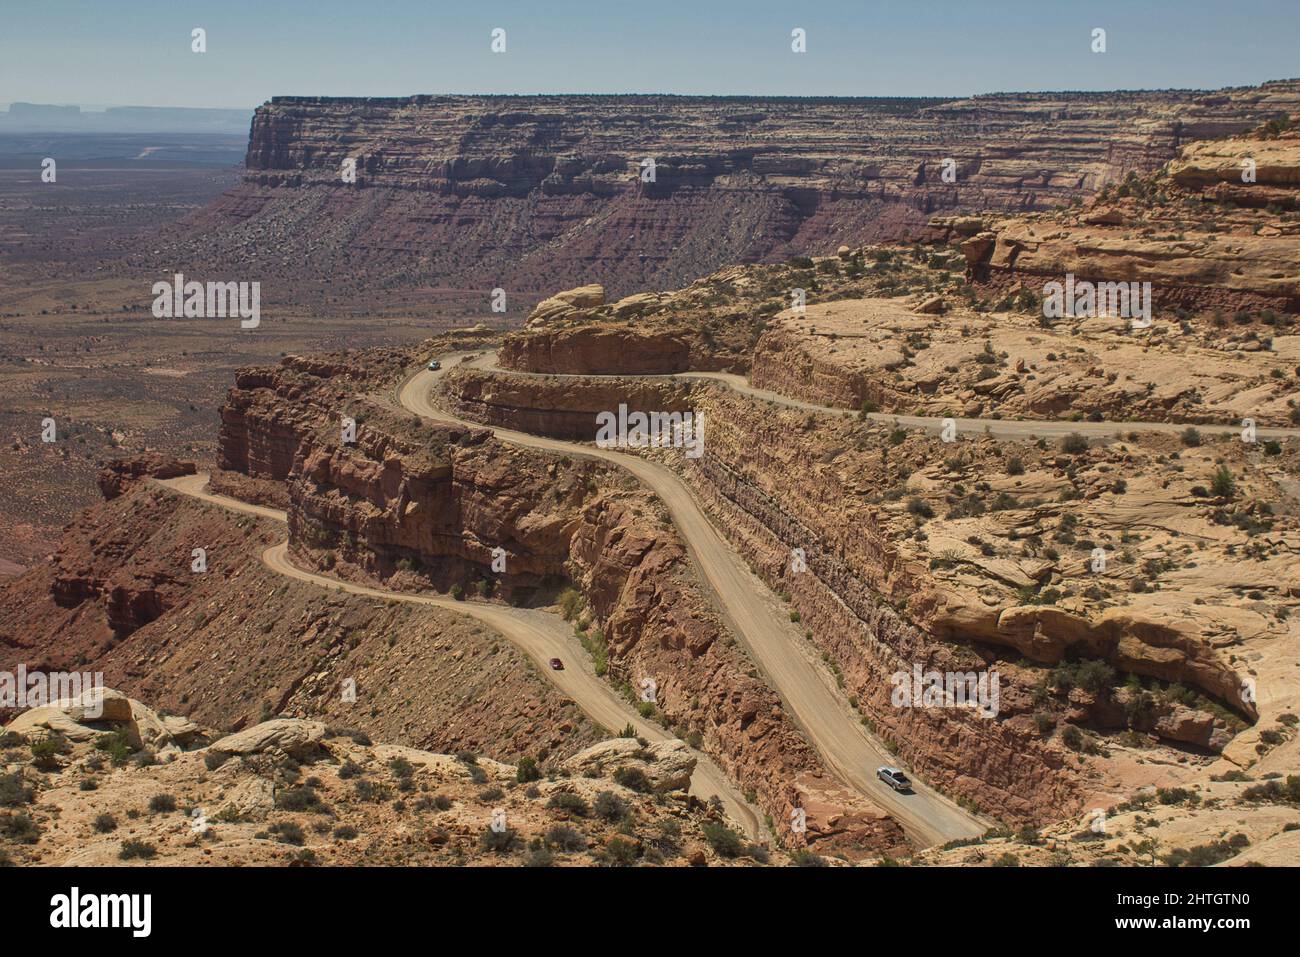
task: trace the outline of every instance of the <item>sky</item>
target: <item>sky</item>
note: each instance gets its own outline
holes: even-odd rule
[[[958,96],[998,91],[1216,88],[1300,75],[1300,0],[1096,0],[934,0],[778,2],[771,0],[609,0],[579,3],[566,0],[422,0],[37,0],[7,0],[0,21],[0,100],[92,106],[127,105],[251,108],[276,95],[402,96],[419,93],[540,93],[553,92],[875,96]],[[207,31],[207,53],[191,53],[191,31],[198,26]],[[791,30],[806,30],[807,53],[791,52]],[[1093,28],[1106,30],[1106,53],[1091,52]],[[505,29],[506,53],[491,52],[491,31]]]

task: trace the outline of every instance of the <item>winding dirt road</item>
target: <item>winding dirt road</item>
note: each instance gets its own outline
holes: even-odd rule
[[[1115,438],[1133,432],[1155,432],[1167,434],[1181,434],[1190,426],[1186,423],[1115,421],[1092,422],[1084,421],[975,418],[952,418],[958,434],[986,434],[994,438],[1013,439],[1061,438],[1075,433],[1089,438]],[[473,357],[468,364],[486,371],[526,377],[593,379],[664,378],[716,381],[744,395],[792,409],[832,415],[858,417],[858,411],[827,406],[790,398],[775,392],[751,386],[746,378],[738,374],[717,372],[687,372],[671,374],[621,376],[598,374],[574,375],[520,372],[498,366],[496,350],[469,354]],[[869,413],[867,418],[877,422],[940,432],[946,420],[942,417],[908,415],[889,413]],[[1300,437],[1300,429],[1272,427],[1256,427],[1256,435],[1259,440],[1279,440]],[[1196,431],[1209,435],[1241,435],[1242,425],[1194,424]]]
[[[665,504],[719,610],[828,767],[847,784],[895,817],[913,841],[925,845],[981,835],[989,825],[918,781],[913,794],[898,794],[876,779],[875,768],[894,763],[886,748],[869,735],[804,636],[789,621],[788,611],[720,535],[680,478],[666,467],[629,454],[497,428],[490,429],[502,441],[567,455],[603,459],[624,468],[659,495]],[[453,363],[473,353],[458,353],[442,357],[443,370],[435,372],[425,369],[411,376],[400,388],[399,401],[408,410],[426,418],[484,429],[483,425],[458,418],[434,405],[431,397],[439,378]]]
[[[396,600],[434,606],[477,619],[502,635],[535,661],[539,672],[570,698],[595,722],[613,734],[630,723],[641,737],[653,742],[672,739],[663,729],[642,719],[638,712],[595,673],[589,657],[574,636],[571,627],[556,615],[541,611],[472,601],[458,601],[447,597],[390,591],[347,582],[301,569],[289,561],[286,541],[267,548],[260,557],[265,565],[278,574],[327,589],[382,600]],[[728,816],[754,840],[764,840],[764,830],[759,815],[712,759],[696,750],[697,766],[691,780],[691,793],[704,800],[717,796]],[[224,508],[287,524],[286,512],[206,491],[207,473],[164,480],[155,480],[155,484]],[[560,658],[566,666],[558,672],[549,667],[550,658]]]

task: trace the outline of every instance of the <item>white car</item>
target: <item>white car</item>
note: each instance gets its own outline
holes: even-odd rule
[[[898,792],[907,792],[911,790],[911,782],[902,770],[894,767],[882,766],[877,769],[877,777]]]
[[[429,362],[427,368],[431,371],[437,371],[441,369],[441,364],[439,360],[434,359]]]

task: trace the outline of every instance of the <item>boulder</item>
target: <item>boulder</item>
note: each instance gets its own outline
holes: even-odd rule
[[[607,777],[623,767],[636,767],[643,771],[654,789],[661,792],[687,789],[698,760],[685,743],[678,739],[656,742],[643,747],[635,738],[617,738],[595,744],[577,753],[564,762],[565,768],[578,775],[598,774]]]
[[[604,288],[598,284],[591,284],[557,293],[537,304],[526,321],[525,326],[530,327],[541,325],[564,318],[580,309],[587,309],[603,305],[605,301]]]
[[[92,741],[108,731],[123,730],[133,747],[158,749],[174,744],[187,742],[200,733],[199,726],[182,717],[163,717],[147,706],[113,689],[89,689],[77,698],[59,700],[47,706],[31,709],[10,722],[6,729],[23,735],[59,733],[74,741]]]
[[[311,753],[324,737],[326,729],[324,723],[297,719],[274,719],[225,737],[210,745],[210,750],[225,754],[246,756],[276,750],[295,756],[303,756]]]

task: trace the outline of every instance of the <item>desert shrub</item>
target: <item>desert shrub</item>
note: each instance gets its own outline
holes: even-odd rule
[[[1156,796],[1157,802],[1165,806],[1187,803],[1197,800],[1197,795],[1191,790],[1180,787],[1172,788],[1158,788]]]
[[[103,812],[96,817],[93,823],[95,830],[100,833],[108,833],[117,828],[117,822],[115,818],[111,813]]]
[[[1226,840],[1215,841],[1189,848],[1177,848],[1162,857],[1164,864],[1173,867],[1206,867],[1215,865],[1233,857],[1249,843],[1244,834],[1239,833]]]
[[[1216,497],[1225,498],[1231,498],[1236,492],[1236,480],[1226,465],[1220,465],[1211,478],[1211,491]]]
[[[40,828],[32,818],[24,812],[15,812],[0,815],[0,837],[17,844],[34,844],[40,836]]]
[[[232,756],[224,752],[208,750],[204,756],[204,765],[208,771],[214,771],[220,768]]]
[[[1089,447],[1087,439],[1077,433],[1072,433],[1062,439],[1060,445],[1061,451],[1070,454],[1080,454],[1086,452]]]
[[[304,844],[306,835],[300,825],[292,821],[282,821],[272,825],[267,829],[270,835],[277,841],[300,846]]]
[[[715,852],[721,857],[734,858],[741,854],[743,845],[740,836],[724,824],[717,822],[708,822],[703,825],[702,830],[705,838]]]
[[[376,802],[387,800],[389,793],[389,789],[372,781],[361,779],[354,782],[353,787],[355,796],[363,801]]]
[[[1252,802],[1264,801],[1276,803],[1300,803],[1300,775],[1288,775],[1284,784],[1277,780],[1271,780],[1246,788],[1241,793],[1241,800]]]
[[[589,812],[588,804],[581,796],[567,792],[556,792],[550,798],[547,804],[547,808],[559,810],[577,817],[586,817]]]
[[[935,513],[932,507],[924,500],[918,497],[913,497],[909,499],[906,507],[909,514],[924,519],[933,518]]]
[[[607,841],[600,856],[600,861],[616,866],[629,866],[635,863],[637,856],[637,844],[632,839],[616,834]]]
[[[170,813],[176,810],[176,803],[175,798],[167,794],[156,794],[149,801],[149,810],[154,813]]]
[[[325,813],[326,809],[314,787],[307,785],[281,789],[275,796],[276,807],[285,811]]]
[[[135,840],[124,840],[119,850],[119,858],[124,860],[135,859],[149,859],[155,857],[157,852],[155,845],[146,842]]]
[[[603,791],[598,793],[593,808],[595,815],[602,820],[612,823],[620,820],[627,814],[628,808],[626,802],[610,791]]]
[[[575,829],[567,825],[557,825],[550,828],[545,835],[544,842],[547,847],[558,849],[565,852],[573,852],[585,850],[587,845],[586,839]]]
[[[333,829],[333,835],[336,839],[343,840],[353,840],[358,836],[358,832],[355,827],[348,825],[341,825]]]
[[[651,782],[642,769],[630,766],[617,768],[613,775],[613,780],[622,786],[634,791],[644,793],[649,792],[652,788]]]
[[[520,783],[527,783],[541,779],[541,772],[538,767],[536,759],[529,757],[523,757],[520,760],[516,770],[516,780]]]
[[[8,806],[12,807],[30,803],[34,797],[34,789],[26,783],[20,773],[0,774],[0,806]]]
[[[537,844],[531,848],[524,866],[532,868],[539,868],[550,867],[554,865],[555,858],[552,852],[543,845]]]
[[[757,844],[748,844],[743,849],[743,854],[758,863],[762,864],[766,864],[770,863],[770,852],[765,846]]]
[[[30,748],[33,766],[40,770],[47,771],[57,770],[59,766],[58,755],[67,750],[66,743],[53,735],[31,743]]]
[[[498,832],[490,827],[480,836],[480,845],[484,850],[496,853],[506,853],[513,849],[517,840],[517,833],[514,829],[506,828]]]
[[[398,756],[391,759],[388,763],[388,768],[397,777],[401,780],[405,780],[410,778],[414,775],[415,769],[411,762],[402,757]]]
[[[96,740],[95,747],[106,754],[114,765],[124,765],[134,751],[125,732],[121,730],[103,735]]]
[[[818,855],[809,851],[803,849],[795,851],[792,855],[792,863],[798,867],[823,867],[827,866],[825,860]]]

